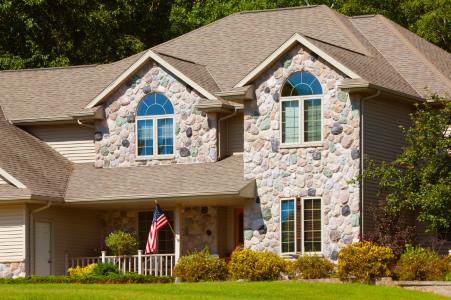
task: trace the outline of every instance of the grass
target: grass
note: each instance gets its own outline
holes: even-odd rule
[[[0,296],[1,300],[12,299],[54,299],[58,300],[69,299],[184,299],[257,299],[261,300],[268,299],[300,299],[304,300],[329,299],[334,300],[345,299],[349,300],[358,299],[370,300],[375,299],[404,299],[414,300],[419,299],[435,300],[448,298],[432,294],[413,291],[395,287],[387,287],[358,284],[305,283],[300,283],[292,281],[274,282],[222,282],[200,283],[162,284],[131,284],[125,285],[91,284],[0,284]]]

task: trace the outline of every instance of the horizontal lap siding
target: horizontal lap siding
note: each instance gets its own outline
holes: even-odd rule
[[[0,262],[8,262],[23,261],[25,258],[25,206],[0,206]]]
[[[234,153],[238,153],[243,152],[244,142],[244,119],[242,113],[239,113],[235,116],[227,120],[228,136],[228,154],[230,155]]]
[[[53,268],[54,274],[64,274],[65,258],[65,254],[68,253],[70,257],[88,256],[99,255],[99,251],[94,251],[94,249],[100,249],[101,245],[102,227],[100,216],[100,211],[94,210],[87,210],[74,208],[52,207],[38,214],[34,217],[36,222],[51,222],[52,226],[53,254]]]
[[[63,156],[76,163],[80,163],[93,162],[95,157],[94,140],[93,142],[94,129],[92,129],[80,126],[41,126],[37,127],[31,127],[27,130],[50,146],[63,155]]]
[[[363,152],[368,158],[377,162],[386,161],[391,161],[401,152],[404,145],[402,132],[398,125],[408,127],[410,123],[409,115],[413,110],[413,106],[409,104],[379,98],[364,102],[363,107]],[[378,196],[378,188],[377,183],[373,181],[365,180],[364,186],[363,213],[363,234],[371,232],[375,229],[374,214],[374,210],[377,206],[377,202],[383,197]]]

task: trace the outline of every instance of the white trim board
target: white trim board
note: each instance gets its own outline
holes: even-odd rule
[[[85,107],[86,109],[91,108],[95,106],[99,103],[106,97],[110,95],[118,86],[122,84],[144,65],[148,60],[152,59],[164,68],[197,91],[205,97],[210,100],[218,100],[215,96],[203,88],[181,72],[171,65],[157,54],[151,50],[148,50],[143,56],[126,70],[98,95]]]
[[[10,183],[16,187],[22,189],[26,188],[26,186],[17,179],[4,170],[5,169],[0,168],[0,178],[2,178],[6,181]]]
[[[296,43],[298,43],[307,48],[313,52],[349,77],[353,79],[361,78],[361,77],[319,48],[309,41],[304,37],[297,33],[296,33],[285,42],[269,56],[261,63],[249,73],[239,82],[233,87],[235,88],[242,87],[248,84],[257,77],[271,64],[276,60],[292,46]]]

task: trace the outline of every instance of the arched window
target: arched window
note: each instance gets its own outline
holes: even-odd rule
[[[281,136],[282,144],[301,144],[315,142],[320,142],[322,139],[322,120],[321,99],[323,94],[321,85],[318,79],[312,73],[305,71],[302,71],[291,74],[282,87],[281,94],[281,100],[282,124]]]
[[[157,156],[172,155],[174,152],[174,109],[170,100],[165,96],[159,93],[152,93],[144,97],[138,105],[136,115],[137,141],[137,152],[138,156]]]

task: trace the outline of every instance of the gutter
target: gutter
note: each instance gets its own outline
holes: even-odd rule
[[[44,206],[36,209],[30,212],[29,221],[28,243],[29,246],[28,251],[29,249],[28,269],[29,273],[34,275],[35,271],[34,265],[34,261],[35,245],[33,237],[34,237],[34,216],[35,214],[43,211],[51,207],[52,203],[51,201],[47,201],[47,204]]]

